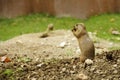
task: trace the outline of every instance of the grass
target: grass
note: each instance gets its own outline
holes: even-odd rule
[[[10,19],[2,19],[1,17],[0,22],[0,40],[7,40],[16,36],[23,34],[29,33],[33,33],[45,31],[46,28],[49,23],[53,23],[55,27],[55,29],[71,29],[73,25],[79,22],[81,22],[85,23],[86,26],[88,31],[95,32],[96,32],[98,37],[113,41],[118,42],[120,41],[120,40],[118,40],[120,36],[116,36],[111,34],[110,31],[110,29],[118,29],[116,30],[120,31],[120,14],[106,14],[90,17],[90,18],[86,20],[82,20],[74,18],[67,17],[57,18],[58,17],[42,14],[30,14],[32,15],[23,16]]]
[[[104,14],[102,15],[94,16],[85,21],[86,26],[89,26],[87,27],[89,31],[93,32],[97,32],[97,36],[101,38],[103,38],[107,40],[118,42],[120,41],[120,35],[115,35],[111,34],[111,29],[114,29],[120,32],[120,14]]]

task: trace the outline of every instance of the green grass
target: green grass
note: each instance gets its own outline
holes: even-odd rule
[[[32,15],[17,17],[18,18],[6,19],[2,19],[1,17],[0,22],[0,40],[7,40],[16,36],[23,34],[29,33],[33,33],[45,31],[46,28],[49,23],[53,23],[55,27],[55,29],[71,29],[73,25],[79,22],[81,22],[85,23],[86,26],[88,31],[95,32],[97,32],[97,35],[98,37],[117,42],[118,42],[117,38],[119,38],[120,36],[117,36],[113,35],[109,32],[111,28],[116,29],[119,31],[120,31],[120,14],[106,14],[90,17],[90,18],[86,20],[82,20],[74,18],[66,17],[60,18],[54,17],[56,16],[51,16],[43,14],[30,14]],[[112,22],[109,20],[114,19],[114,21]]]
[[[18,18],[8,19],[0,19],[0,40],[6,40],[18,35],[29,33],[33,33],[45,31],[47,26],[49,23],[53,23],[55,27],[55,29],[70,29],[71,26],[78,22],[80,22],[80,20],[79,19],[69,18],[55,18],[57,17],[41,14],[30,14],[32,15],[17,17]]]
[[[119,38],[120,40],[120,35],[115,35],[111,34],[111,29],[115,29],[120,32],[120,14],[104,14],[102,15],[94,16],[85,21],[85,23],[89,31],[93,32],[97,32],[97,36],[101,38],[103,38],[107,40],[113,41],[117,42],[115,41],[119,42],[120,41]],[[110,21],[113,19],[114,19],[114,21]]]

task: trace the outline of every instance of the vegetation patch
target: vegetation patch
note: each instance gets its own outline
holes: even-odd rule
[[[0,19],[0,39],[1,41],[9,39],[22,34],[33,33],[35,33],[45,31],[46,28],[48,24],[52,23],[55,27],[55,29],[67,29],[67,30],[72,28],[74,24],[81,22],[85,23],[86,26],[88,31],[90,32],[94,32],[98,37],[113,41],[118,42],[120,41],[120,34],[119,36],[120,28],[120,14],[106,14],[94,16],[89,18],[90,19],[84,20],[69,17],[65,17],[59,18],[57,17],[44,14],[29,14],[31,15],[23,16],[19,17],[10,19]],[[117,35],[112,33],[112,31],[117,31],[118,33]]]

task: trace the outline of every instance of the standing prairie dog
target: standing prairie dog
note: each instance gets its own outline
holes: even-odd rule
[[[81,49],[80,61],[83,62],[87,59],[94,59],[95,55],[95,50],[94,45],[87,32],[86,29],[85,25],[82,23],[77,23],[72,30],[72,32],[77,39],[79,43],[80,51]]]
[[[49,36],[49,32],[52,31],[53,31],[54,27],[54,25],[52,24],[48,24],[46,31],[39,37],[44,38]]]

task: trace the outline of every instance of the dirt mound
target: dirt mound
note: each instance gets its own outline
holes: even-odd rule
[[[119,80],[120,78],[120,50],[112,51],[108,52],[108,48],[119,46],[119,44],[115,44],[111,42],[107,41],[97,38],[94,34],[90,33],[89,34],[92,39],[95,43],[96,55],[95,60],[94,60],[92,65],[88,65],[79,63],[79,56],[80,52],[77,40],[76,39],[73,35],[71,31],[59,30],[50,33],[48,37],[44,38],[40,38],[41,33],[28,34],[22,35],[6,41],[2,42],[0,42],[0,54],[3,53],[7,53],[7,55],[11,60],[11,62],[7,63],[0,62],[0,80],[48,80],[80,80],[81,77],[88,80]]]
[[[10,56],[17,54],[21,56],[22,55],[26,55],[34,59],[34,58],[39,57],[37,58],[41,58],[45,59],[44,58],[48,59],[53,58],[70,58],[79,56],[80,52],[77,40],[73,35],[71,31],[61,30],[57,30],[52,32],[51,32],[48,37],[44,38],[40,38],[40,35],[43,33],[38,33],[26,34],[22,35],[6,41],[2,42],[0,42],[0,54],[3,53],[7,53],[9,57]],[[89,34],[93,41],[95,42],[96,54],[99,53],[103,52],[104,51],[108,51],[108,48],[115,47],[115,46],[119,46],[119,44],[114,44],[114,43],[103,40],[96,37],[93,33],[89,32]]]

